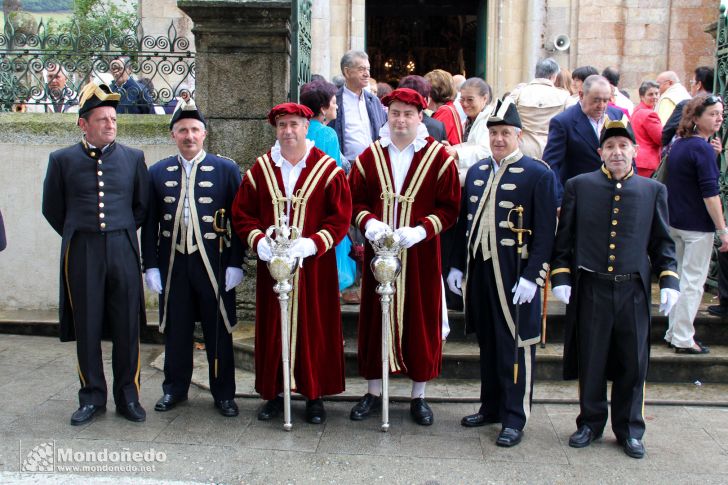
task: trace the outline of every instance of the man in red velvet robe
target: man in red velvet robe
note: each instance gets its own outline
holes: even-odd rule
[[[413,381],[410,412],[416,423],[423,425],[433,424],[433,414],[425,399],[425,383],[440,375],[443,332],[443,285],[441,277],[440,245],[439,234],[454,223],[458,213],[460,190],[456,164],[440,144],[428,136],[422,120],[422,111],[427,105],[421,95],[410,89],[400,87],[382,100],[389,107],[388,122],[380,132],[380,138],[361,154],[352,168],[349,180],[352,192],[354,222],[369,240],[375,240],[390,228],[399,235],[406,250],[402,252],[402,271],[396,281],[396,292],[393,298],[392,323],[389,358],[391,372],[406,375]],[[376,289],[377,283],[368,265],[374,257],[373,247],[366,245],[359,324],[358,357],[360,374],[368,380],[368,392],[351,410],[350,419],[361,421],[381,406],[382,374],[381,347],[381,308]]]
[[[336,261],[334,247],[346,235],[351,217],[351,196],[345,174],[332,158],[313,146],[313,142],[306,139],[309,121],[313,114],[306,106],[286,102],[273,108],[268,117],[270,123],[275,127],[277,142],[268,153],[260,157],[245,175],[232,207],[232,222],[237,235],[264,262],[271,260],[271,249],[263,236],[267,228],[280,223],[282,216],[286,216],[288,224],[299,229],[302,235],[291,248],[291,255],[302,258],[303,263],[292,278],[293,290],[289,296],[291,389],[306,397],[306,420],[314,424],[321,424],[327,419],[321,396],[344,392],[344,359]],[[257,271],[255,353],[256,389],[266,401],[258,413],[258,420],[269,420],[281,414],[283,381],[281,354],[281,323],[279,302],[273,288],[275,283],[265,265],[260,264]]]

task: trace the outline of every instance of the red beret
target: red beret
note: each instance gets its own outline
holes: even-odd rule
[[[382,104],[389,107],[392,102],[397,101],[416,106],[420,110],[427,108],[427,102],[419,93],[409,88],[398,88],[382,98]]]
[[[280,117],[286,115],[294,115],[303,117],[310,120],[314,115],[312,111],[307,107],[303,105],[289,102],[280,104],[271,109],[268,115],[268,121],[272,126],[276,126],[276,120]]]

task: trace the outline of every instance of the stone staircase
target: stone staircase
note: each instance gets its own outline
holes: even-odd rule
[[[657,383],[686,382],[728,383],[728,322],[701,312],[695,323],[696,335],[711,348],[711,353],[706,355],[679,355],[665,345],[663,338],[668,319],[662,316],[654,316],[652,322],[652,346],[648,381]],[[442,379],[479,379],[479,350],[474,335],[466,336],[464,316],[461,312],[449,312],[451,332],[443,350]],[[562,366],[564,323],[564,307],[555,305],[547,321],[547,332],[548,340],[544,348],[537,348],[536,380],[561,380]],[[345,343],[346,376],[357,376],[357,343],[356,339],[358,306],[343,306],[342,319]],[[243,323],[235,333],[234,343],[236,366],[246,370],[253,370],[254,330],[252,325]]]

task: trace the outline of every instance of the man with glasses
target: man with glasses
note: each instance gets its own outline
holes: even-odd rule
[[[608,119],[621,119],[624,113],[617,108],[607,106],[611,97],[612,88],[606,78],[595,74],[587,77],[579,91],[580,102],[552,118],[550,122],[547,142],[542,157],[551,167],[557,177],[558,185],[557,189],[559,206],[565,182],[576,175],[593,171],[599,168],[601,161],[597,152],[601,130]]]
[[[338,108],[337,117],[332,123],[332,127],[336,131],[344,158],[349,162],[346,166],[350,166],[359,154],[365,150],[371,143],[379,137],[379,129],[386,121],[386,114],[378,98],[368,90],[370,75],[370,65],[368,55],[362,51],[351,50],[344,54],[341,60],[341,70],[345,80],[345,85],[339,89],[336,95]]]
[[[655,109],[663,126],[667,123],[678,103],[691,98],[690,94],[685,87],[681,84],[678,75],[673,71],[666,71],[659,74],[656,80],[659,87],[660,95]]]
[[[111,62],[110,69],[112,75],[114,79],[110,86],[113,92],[120,94],[121,98],[119,103],[117,112],[120,114],[154,114],[151,97],[150,93],[138,82],[131,75],[132,70],[130,57],[125,56],[121,56]]]

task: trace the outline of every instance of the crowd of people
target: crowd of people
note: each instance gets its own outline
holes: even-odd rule
[[[87,423],[106,408],[106,388],[99,341],[106,331],[113,337],[114,399],[118,413],[134,422],[146,420],[140,401],[138,330],[144,322],[141,267],[147,288],[159,294],[160,330],[165,333],[164,384],[154,410],[165,413],[187,399],[192,373],[192,335],[195,320],[203,323],[213,404],[224,417],[237,416],[231,332],[236,323],[233,290],[243,281],[243,250],[257,256],[255,340],[255,387],[265,401],[256,418],[269,421],[283,413],[284,362],[290,362],[290,388],[304,397],[306,421],[321,425],[327,418],[323,397],[343,392],[345,380],[340,301],[361,301],[358,329],[358,371],[367,381],[366,392],[350,411],[350,420],[361,421],[382,410],[382,362],[411,381],[410,417],[419,425],[431,425],[436,418],[426,399],[426,384],[441,373],[443,345],[450,331],[446,308],[465,308],[467,331],[476,334],[480,349],[482,402],[478,412],[461,418],[465,428],[501,423],[496,445],[508,447],[520,444],[530,415],[538,343],[541,336],[541,290],[551,278],[553,296],[568,305],[563,377],[579,380],[580,415],[569,445],[581,449],[602,435],[608,416],[606,381],[612,380],[611,428],[627,456],[644,457],[642,407],[649,354],[652,276],[658,276],[661,312],[670,317],[664,340],[680,354],[703,354],[710,350],[694,338],[693,321],[702,295],[714,233],[721,239],[720,252],[728,251],[728,231],[719,199],[717,154],[723,149],[715,135],[722,125],[723,101],[706,92],[713,83],[710,68],[696,68],[690,97],[671,71],[641,84],[637,107],[619,88],[619,71],[580,66],[568,76],[552,58],[537,62],[534,79],[497,98],[483,78],[456,76],[442,70],[403,77],[395,88],[371,81],[368,55],[351,50],[342,57],[340,86],[318,77],[301,88],[300,103],[279,103],[267,115],[277,141],[241,176],[236,162],[204,151],[207,124],[201,110],[190,97],[179,99],[169,127],[178,152],[146,168],[143,153],[116,142],[116,115],[131,97],[116,90],[132,82],[120,62],[112,86],[87,84],[77,105],[82,142],[51,154],[44,186],[43,214],[61,237],[61,339],[77,341],[80,407],[70,419],[73,426]],[[264,264],[274,257],[267,230],[285,221],[299,230],[287,253],[302,262],[294,272],[289,314],[290,359],[282,359],[281,316],[273,279]],[[401,266],[391,307],[388,348],[382,349],[380,302],[370,264],[375,255],[371,244],[391,235],[402,245]],[[664,140],[674,118],[679,118],[675,134]],[[649,177],[661,166],[664,184]],[[141,228],[141,247],[137,246],[136,229]]]

